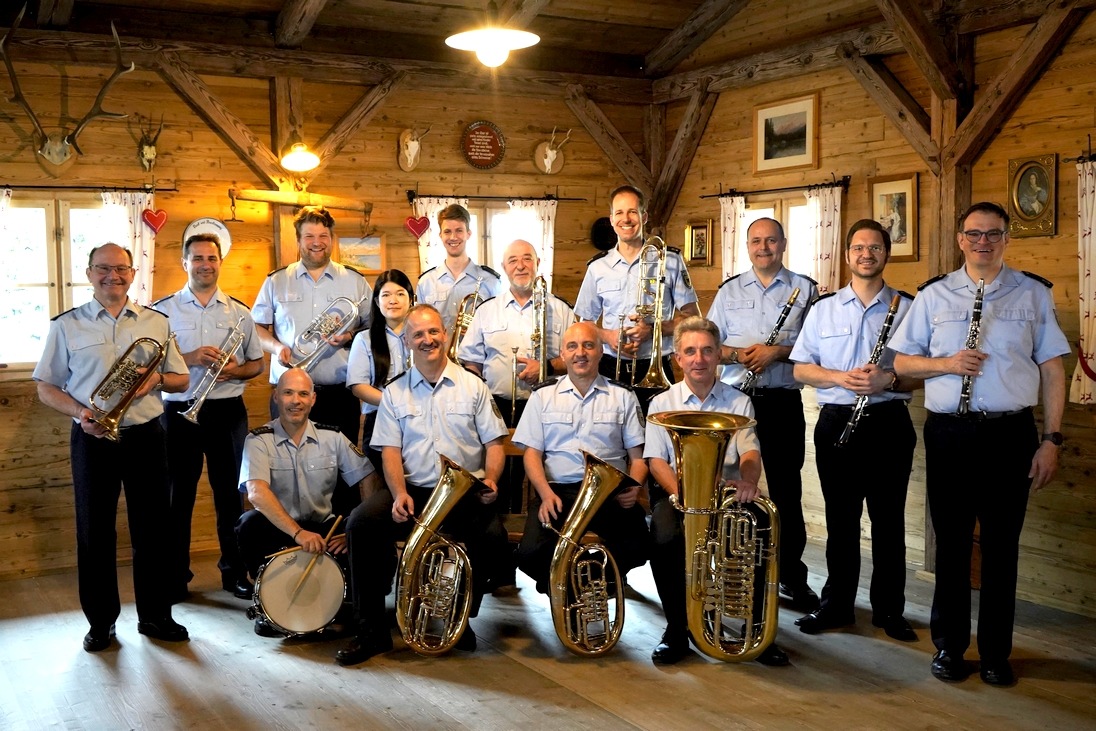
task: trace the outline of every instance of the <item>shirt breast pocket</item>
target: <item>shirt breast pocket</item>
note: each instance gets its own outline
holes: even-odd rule
[[[611,280],[603,279],[597,282],[597,293],[604,298],[613,298],[623,287],[625,283],[621,280]]]
[[[334,484],[338,467],[337,458],[332,455],[319,455],[309,458],[305,461],[304,468],[310,485],[320,486],[330,484]]]
[[[592,418],[594,435],[598,441],[606,446],[618,445],[621,440],[620,436],[625,417],[623,411],[610,411],[596,412]]]
[[[564,448],[577,443],[577,439],[573,422],[573,415],[569,412],[559,412],[545,411],[542,416],[545,444],[545,451],[550,449],[554,450]]]
[[[987,352],[992,352],[996,350],[992,345],[1000,343],[1002,352],[1007,350],[1010,343],[1015,347],[1015,342],[1030,342],[1030,333],[1034,330],[1033,325],[1036,318],[1036,310],[1023,308],[1011,308],[1009,309],[993,310],[989,313],[991,319],[983,320],[983,332],[980,341],[980,349]]]
[[[278,303],[298,303],[304,300],[301,293],[297,292],[284,291],[279,293],[276,299]]]
[[[401,425],[407,423],[407,420],[422,417],[422,409],[418,405],[410,404],[398,404],[393,407],[393,411],[395,418],[401,422]]]
[[[741,335],[748,327],[754,315],[755,302],[751,300],[732,300],[727,301],[724,308],[723,324],[726,330],[725,335]]]
[[[281,479],[286,479],[291,480],[295,467],[292,459],[284,458],[274,458],[270,460],[270,466],[272,483]]]
[[[448,299],[452,289],[448,287],[443,288],[439,287],[434,291],[428,294],[426,298],[429,303],[434,305],[436,308],[445,303]]]
[[[444,412],[446,420],[453,426],[472,435],[476,433],[475,421],[476,411],[474,402],[468,401],[456,401],[445,404]]]
[[[82,333],[75,336],[70,339],[70,346],[73,351],[81,351],[90,348],[106,344],[106,338],[102,334],[96,333]]]

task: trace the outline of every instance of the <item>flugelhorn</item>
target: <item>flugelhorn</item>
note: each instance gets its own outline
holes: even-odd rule
[[[668,430],[674,449],[679,491],[670,497],[671,504],[684,513],[687,624],[695,643],[704,654],[722,661],[749,661],[757,658],[774,639],[777,629],[779,520],[775,506],[763,496],[750,503],[737,503],[734,487],[718,489],[728,443],[734,431],[755,425],[755,421],[745,416],[714,412],[676,411],[648,415],[648,420]],[[754,620],[756,601],[761,601],[760,620]],[[763,571],[762,584],[757,586],[758,568]],[[734,633],[741,626],[741,635]]]
[[[800,293],[800,288],[796,287],[782,309],[770,333],[763,344],[769,346],[774,345],[779,336],[780,331],[789,316],[796,301]],[[752,395],[757,380],[760,374],[752,370],[748,370],[742,383],[738,388],[745,393]]]
[[[332,301],[297,337],[294,342],[294,348],[305,356],[300,360],[290,365],[291,368],[301,368],[308,372],[315,364],[332,346],[328,339],[340,336],[348,332],[358,318],[362,303],[370,297],[368,293],[355,302],[348,297],[339,297]],[[340,308],[346,306],[344,313]]]
[[[235,355],[243,343],[245,333],[239,327],[244,318],[241,316],[218,348],[219,354],[218,358],[208,366],[198,386],[195,390],[192,404],[186,411],[181,412],[181,416],[194,424],[198,424],[198,414],[227,364]]]
[[[583,545],[581,540],[589,524],[605,501],[617,492],[638,485],[634,479],[590,453],[583,451],[585,462],[584,477],[574,504],[561,528],[550,566],[550,601],[554,627],[558,637],[568,650],[581,656],[598,656],[610,651],[619,639],[625,618],[624,584],[614,558],[605,546],[594,543]],[[544,528],[555,530],[548,522]]]
[[[457,354],[462,340],[470,326],[475,312],[479,305],[479,294],[483,279],[479,277],[473,292],[463,297],[457,309],[457,315],[453,325],[453,330],[447,352],[448,358],[454,362],[458,362]]]
[[[90,408],[101,415],[91,420],[105,428],[107,438],[117,442],[120,438],[120,425],[126,412],[136,397],[137,393],[156,370],[166,355],[168,345],[173,339],[174,335],[170,335],[163,345],[151,337],[142,337],[135,339],[95,388],[89,401]],[[147,347],[148,353],[147,360],[141,363],[130,356],[140,349]],[[116,396],[118,400],[111,406],[109,401]]]
[[[411,530],[399,563],[397,594],[397,621],[404,640],[415,652],[429,656],[444,654],[456,644],[467,627],[472,601],[472,568],[465,549],[439,534],[440,526],[450,511],[474,485],[486,489],[481,481],[447,457],[441,455],[441,475],[426,505]]]

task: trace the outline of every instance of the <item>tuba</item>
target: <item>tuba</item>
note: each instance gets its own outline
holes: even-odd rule
[[[297,337],[294,342],[294,349],[304,354],[303,358],[290,366],[292,368],[301,368],[308,372],[315,364],[332,346],[328,339],[342,335],[349,331],[354,322],[358,319],[361,305],[369,297],[368,293],[355,302],[346,297],[339,297],[332,301]],[[345,313],[341,308],[345,307]]]
[[[479,294],[483,279],[479,277],[473,292],[463,297],[459,304],[447,353],[448,358],[454,362],[458,362],[457,355],[460,344],[471,324],[474,314],[480,303]]]
[[[461,546],[443,537],[438,531],[447,514],[474,485],[485,486],[474,476],[447,457],[440,455],[442,473],[427,503],[408,536],[398,569],[397,607],[397,621],[404,640],[414,651],[422,655],[435,656],[448,652],[457,642],[467,626],[473,597],[471,564],[465,551]]]
[[[126,412],[136,397],[137,393],[163,360],[166,355],[168,345],[174,338],[173,333],[163,345],[153,338],[143,337],[135,339],[95,388],[89,401],[90,408],[102,416],[96,417],[92,420],[107,429],[106,436],[112,441],[120,441],[120,425]],[[146,360],[141,364],[131,355],[147,344],[149,352]],[[111,407],[110,400],[116,396],[118,397]],[[142,367],[146,370],[142,373],[138,371]]]
[[[756,422],[744,416],[712,412],[680,411],[651,414],[647,420],[667,429],[673,443],[680,495],[669,497],[673,506],[683,512],[686,552],[686,601],[688,628],[699,650],[717,660],[740,662],[756,659],[775,638],[777,629],[779,520],[775,506],[767,498],[759,497],[752,503],[737,503],[733,486],[717,491],[728,443],[734,431],[752,426]],[[753,619],[756,601],[762,601],[761,619]],[[757,584],[758,568],[764,570],[762,585]],[[741,627],[741,636],[733,632]]]
[[[580,542],[590,522],[602,504],[620,489],[627,489],[637,484],[631,477],[590,453],[583,451],[585,462],[584,478],[574,505],[560,530],[550,567],[550,598],[553,623],[558,637],[568,650],[582,656],[599,656],[611,650],[617,642],[623,628],[625,608],[623,585],[616,562],[606,547],[596,543],[583,546]],[[613,596],[609,594],[610,584],[616,587]],[[554,530],[547,522],[544,527]]]
[[[661,391],[668,389],[671,384],[664,373],[662,365],[662,319],[666,278],[667,256],[666,244],[660,236],[651,236],[640,251],[635,312],[639,320],[652,318],[652,342],[649,368],[645,376],[640,382],[636,382],[635,364],[637,359],[633,358],[631,381],[632,387]],[[618,338],[616,379],[620,380],[620,368],[621,354],[624,343],[624,316],[621,316],[620,333]]]
[[[222,371],[235,355],[243,343],[245,333],[239,328],[244,317],[240,317],[219,347],[220,354],[218,358],[208,366],[198,386],[195,390],[192,405],[180,415],[194,424],[198,424],[198,414],[209,394],[215,386]]]

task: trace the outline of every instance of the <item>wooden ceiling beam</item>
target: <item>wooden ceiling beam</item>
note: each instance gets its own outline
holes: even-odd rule
[[[542,8],[548,4],[549,0],[506,0],[499,9],[498,21],[501,26],[514,29],[525,29],[534,18],[538,15]]]
[[[37,17],[37,26],[42,27],[54,27],[59,28],[67,26],[70,22],[73,10],[74,0],[41,0]]]
[[[273,123],[271,132],[272,148],[276,153],[284,149],[291,135],[295,132],[300,135],[303,128],[303,81],[296,77],[276,77],[271,84],[271,116]]]
[[[565,102],[597,144],[629,183],[645,191],[652,191],[654,182],[653,176],[612,123],[580,85],[567,86]]]
[[[645,57],[645,74],[650,77],[660,76],[671,70],[713,35],[748,4],[749,0],[705,0],[682,24],[675,28],[653,49]]]
[[[876,0],[876,4],[901,41],[903,46],[939,98],[944,99],[958,98],[969,91],[970,84],[963,76],[951,53],[915,0]]]
[[[1034,23],[1048,8],[1049,0],[956,0],[948,4],[948,9],[936,16],[938,21],[946,27],[952,28],[960,35],[990,32],[1019,25]],[[1096,7],[1096,0],[1085,0],[1077,4],[1080,9],[1091,9]]]
[[[325,7],[327,0],[287,0],[276,18],[274,36],[276,45],[280,48],[298,48],[311,31],[320,13]]]
[[[677,201],[685,179],[718,99],[718,94],[709,93],[706,84],[702,83],[691,96],[664,165],[659,175],[650,206],[650,218],[653,226],[664,227],[668,221]]]

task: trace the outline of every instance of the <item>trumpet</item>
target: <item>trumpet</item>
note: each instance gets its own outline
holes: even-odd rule
[[[640,382],[636,382],[635,365],[638,359],[638,351],[632,359],[631,383],[633,387],[666,391],[671,385],[664,372],[662,365],[662,321],[667,261],[666,244],[661,237],[651,236],[640,251],[635,312],[638,321],[652,318],[652,342],[649,367],[645,376]],[[617,361],[615,377],[619,381],[622,355],[625,337],[624,317],[622,314],[617,346]],[[648,297],[653,301],[648,304]]]
[[[113,365],[106,375],[95,388],[89,401],[89,406],[100,415],[91,420],[105,428],[107,438],[116,442],[120,440],[120,424],[139,391],[166,356],[168,345],[174,338],[173,333],[163,345],[149,336],[137,338]],[[150,351],[147,360],[142,364],[130,356],[146,345]],[[109,401],[117,395],[117,400],[110,406]]]
[[[787,301],[777,319],[772,330],[763,345],[770,346],[776,343],[780,331],[788,317],[800,293],[800,288],[796,287]],[[745,393],[752,395],[755,387],[756,382],[760,375],[758,371],[748,370],[746,375],[742,383],[738,388]]]
[[[347,297],[338,297],[307,326],[297,337],[294,342],[294,348],[305,356],[301,359],[289,367],[303,369],[308,372],[315,364],[332,346],[328,339],[345,334],[359,317],[361,304],[370,296],[366,294],[356,302]],[[344,314],[340,309],[341,303],[345,303],[346,309]]]
[[[548,295],[546,279],[538,275],[534,280],[532,290],[533,313],[534,327],[530,339],[533,355],[538,362],[538,370],[537,385],[545,382],[548,377],[549,362],[547,332],[547,299]],[[511,426],[515,426],[514,421],[516,413],[516,403],[518,392],[518,376],[522,369],[517,357],[519,347],[513,347],[511,402]]]
[[[447,351],[448,358],[454,362],[458,362],[457,355],[461,341],[469,328],[474,314],[480,303],[479,294],[483,279],[479,277],[473,292],[463,297],[458,307],[457,315],[453,327],[453,331]]]
[[[239,328],[244,317],[241,316],[218,348],[220,354],[216,360],[208,366],[198,386],[195,390],[192,405],[180,415],[194,424],[198,424],[198,414],[209,394],[215,386],[219,377],[226,366],[233,358],[243,343],[245,333]]]

